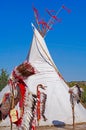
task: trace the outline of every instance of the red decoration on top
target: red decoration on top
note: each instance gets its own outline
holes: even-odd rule
[[[40,24],[41,24],[44,29],[45,27],[50,30],[52,29],[48,24],[48,23],[43,20],[42,20],[37,23]]]
[[[63,4],[58,11],[52,10],[45,9],[47,10],[45,11],[49,14],[50,18],[48,21],[48,22],[43,21],[45,20],[40,20],[38,11],[34,6],[33,8],[36,20],[36,25],[39,27],[37,27],[41,35],[44,37],[45,35],[48,31],[49,30],[51,30],[53,25],[56,23],[54,22],[61,22],[62,21],[59,17],[58,19],[58,14],[64,9],[69,13],[72,11],[65,6]]]
[[[67,7],[63,5],[62,8],[65,9],[69,14],[71,11],[71,10],[67,8]]]
[[[33,8],[34,12],[37,20],[38,18],[39,20],[39,15],[38,11],[34,6]]]
[[[55,20],[58,22],[61,22],[61,18],[60,20],[56,15],[57,14],[53,15],[52,13],[54,13],[52,12],[57,13],[53,10],[47,10],[49,9],[46,10],[49,15]]]

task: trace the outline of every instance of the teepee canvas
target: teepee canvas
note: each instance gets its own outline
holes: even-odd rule
[[[40,34],[35,27],[33,27],[34,33],[31,47],[29,55],[28,60],[36,69],[38,72],[34,75],[30,77],[25,81],[28,86],[32,92],[36,93],[36,88],[38,84],[42,84],[46,86],[47,86],[45,92],[46,90],[47,98],[45,108],[45,115],[47,119],[48,120],[44,121],[43,120],[42,118],[39,122],[39,125],[52,125],[54,121],[60,122],[64,122],[66,124],[72,124],[73,117],[72,116],[72,110],[70,100],[70,95],[68,92],[69,88],[58,71],[58,70],[55,65],[51,57],[45,42],[43,37]],[[76,104],[75,107],[75,123],[79,123],[86,122],[86,109],[80,104]]]

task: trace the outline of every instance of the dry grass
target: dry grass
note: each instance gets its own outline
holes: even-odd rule
[[[57,127],[51,126],[41,127],[37,127],[36,130],[86,130],[86,124],[81,124],[83,125],[75,125],[75,128],[72,127],[74,126],[65,125],[67,126],[61,127]],[[0,130],[10,130],[10,127],[0,127]],[[17,130],[16,126],[15,128],[14,126],[12,130]]]

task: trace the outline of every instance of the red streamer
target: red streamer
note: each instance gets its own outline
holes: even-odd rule
[[[41,91],[37,90],[37,100],[38,98],[37,103],[37,120],[39,121],[41,119],[40,106],[40,92]]]
[[[33,9],[37,19],[39,19],[39,15],[38,11],[34,6]]]
[[[71,10],[67,8],[67,7],[63,5],[62,8],[65,9],[69,14],[71,11]]]

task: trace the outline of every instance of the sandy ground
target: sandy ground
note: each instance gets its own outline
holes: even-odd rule
[[[84,125],[75,125],[75,128],[72,127],[74,126],[70,126],[58,127],[51,126],[49,127],[37,127],[36,130],[86,130],[86,124],[82,124]],[[0,127],[0,130],[10,130],[10,127]],[[15,128],[14,126],[12,130],[17,130],[16,126]]]

